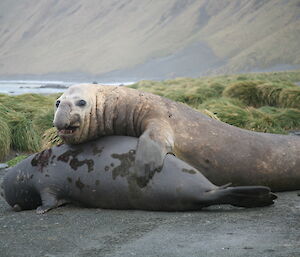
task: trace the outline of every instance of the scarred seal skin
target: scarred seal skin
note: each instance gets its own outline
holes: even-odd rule
[[[64,141],[69,144],[84,142],[107,135],[125,135],[139,137],[135,165],[140,185],[146,186],[155,172],[159,171],[166,153],[171,153],[198,169],[211,181],[219,186],[230,181],[236,186],[249,185],[263,185],[268,186],[274,191],[300,190],[300,137],[255,132],[241,129],[213,119],[183,104],[175,102],[159,96],[124,87],[93,85],[72,85],[56,102],[57,109],[55,114],[54,123]]]
[[[172,155],[166,155],[162,171],[156,173],[145,187],[140,186],[133,171],[137,142],[137,138],[117,136],[102,138],[94,142],[71,146],[67,145],[61,145],[30,156],[14,167],[8,169],[2,184],[3,195],[8,204],[16,211],[37,208],[37,213],[44,213],[65,203],[78,203],[88,207],[92,207],[116,209],[140,209],[145,210],[168,211],[198,210],[204,207],[216,204],[229,204],[241,207],[259,207],[273,204],[276,197],[269,188],[261,186],[235,187],[224,186],[218,187],[209,182],[200,172]]]

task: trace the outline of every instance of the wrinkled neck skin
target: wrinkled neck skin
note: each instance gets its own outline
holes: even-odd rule
[[[102,97],[104,99],[97,99],[97,119],[94,121],[98,121],[97,128],[98,136],[115,135],[126,135],[130,136],[139,137],[143,133],[144,129],[143,122],[145,118],[148,118],[149,114],[148,102],[144,100],[143,94],[137,91],[133,91],[130,94],[121,88],[113,87],[104,87],[98,90],[103,93],[98,94],[97,98]]]

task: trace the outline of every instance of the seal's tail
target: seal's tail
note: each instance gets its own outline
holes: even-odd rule
[[[241,186],[239,187],[221,187],[216,190],[220,193],[220,199],[223,204],[228,204],[239,207],[251,208],[252,207],[259,207],[266,206],[274,204],[274,200],[278,197],[270,191],[270,188],[262,186]]]

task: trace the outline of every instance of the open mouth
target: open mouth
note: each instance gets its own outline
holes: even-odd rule
[[[70,135],[74,134],[79,127],[75,126],[69,126],[69,127],[62,129],[58,131],[59,135]]]

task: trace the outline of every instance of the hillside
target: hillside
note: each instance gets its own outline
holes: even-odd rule
[[[0,5],[0,77],[32,75],[43,75],[47,77],[76,77],[129,78],[137,79],[146,78],[171,78],[181,76],[198,76],[202,74],[216,72],[234,72],[281,68],[293,68],[300,67],[300,2],[296,0],[226,0],[222,1],[202,0],[168,0],[160,1],[142,0],[106,0],[102,1],[92,0],[85,1],[81,0],[25,0],[21,1],[1,0]]]

